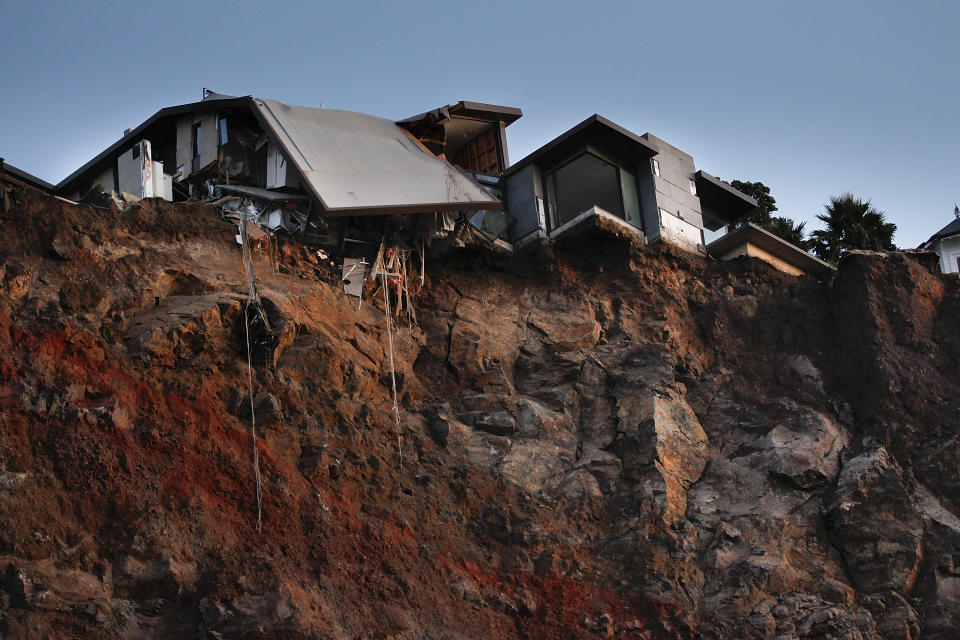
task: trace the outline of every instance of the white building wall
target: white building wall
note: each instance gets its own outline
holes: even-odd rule
[[[117,158],[117,170],[120,193],[125,192],[140,198],[160,197],[172,202],[172,181],[169,175],[165,175],[163,162],[153,161],[151,143],[146,140],[142,140]]]
[[[931,248],[940,255],[940,268],[943,273],[960,273],[960,265],[957,264],[960,259],[960,236],[953,236],[953,237],[941,239]]]
[[[177,146],[176,155],[177,167],[175,172],[184,171],[177,181],[184,179],[192,173],[195,165],[199,169],[218,159],[219,147],[219,137],[217,129],[217,112],[211,111],[186,115],[177,121]],[[198,122],[201,126],[200,131],[200,157],[194,163],[193,148],[193,128]]]
[[[176,167],[172,168],[172,173],[183,172],[177,179],[179,181],[184,179],[191,173],[192,167],[192,150],[191,129],[193,122],[192,116],[188,115],[178,119],[176,127],[176,138],[177,142],[176,151]]]
[[[660,210],[660,222],[661,238],[674,244],[678,244],[688,246],[695,249],[702,245],[703,240],[702,233],[702,229],[672,214],[665,210]]]
[[[144,172],[144,166],[148,167],[148,178],[151,182],[150,186],[152,190],[152,164],[150,156],[151,149],[149,141],[141,141],[117,157],[117,166],[119,189],[121,193],[128,193],[139,198],[146,197],[144,190],[145,179]]]

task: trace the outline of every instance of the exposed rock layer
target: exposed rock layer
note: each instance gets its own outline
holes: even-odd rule
[[[716,638],[953,638],[960,621],[960,286],[922,253],[850,255],[831,284],[788,277],[749,259],[720,264],[664,247],[645,247],[614,229],[600,229],[531,255],[511,259],[467,251],[429,260],[415,325],[401,321],[394,336],[403,432],[394,429],[382,306],[344,297],[334,269],[291,241],[255,257],[266,309],[280,336],[272,362],[255,370],[254,396],[264,497],[262,530],[257,531],[243,322],[246,285],[233,230],[210,207],[147,202],[125,213],[71,206],[22,188],[15,191],[0,247],[0,630],[4,636],[411,638],[533,637]]]

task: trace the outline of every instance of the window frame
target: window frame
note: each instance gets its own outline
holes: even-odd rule
[[[192,151],[192,158],[195,159],[201,157],[202,147],[201,137],[202,133],[202,122],[193,122],[191,129]]]
[[[557,182],[556,177],[557,172],[585,155],[589,155],[612,167],[615,171],[617,186],[616,191],[622,215],[618,217],[626,222],[626,208],[623,196],[623,188],[620,170],[629,170],[588,148],[584,148],[573,155],[554,165],[548,170],[542,172],[543,190],[543,199],[546,209],[547,233],[551,232],[561,226],[558,222]],[[642,206],[638,187],[638,203],[640,209],[639,214],[641,221],[643,217]],[[617,213],[609,212],[613,215]]]

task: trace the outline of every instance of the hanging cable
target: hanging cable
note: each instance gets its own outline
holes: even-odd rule
[[[394,421],[396,430],[400,472],[403,473],[403,464],[401,434],[399,408],[397,398],[397,394],[395,370],[394,355],[394,349],[392,333],[392,321],[390,309],[389,291],[387,274],[382,272],[385,310],[387,329],[389,352],[389,359],[391,374],[391,381]]]
[[[253,463],[257,511],[257,532],[262,529],[262,488],[258,454],[255,413],[252,354],[249,325],[250,324],[249,311],[251,304],[257,304],[256,278],[252,261],[247,230],[247,221],[245,213],[240,222],[240,232],[243,254],[249,285],[249,297],[244,309],[244,321],[246,341],[248,372],[248,393],[251,415],[251,433],[253,448]],[[256,311],[260,313],[259,304]]]

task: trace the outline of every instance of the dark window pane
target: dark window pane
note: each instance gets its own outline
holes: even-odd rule
[[[590,154],[584,154],[559,169],[554,174],[556,181],[556,206],[557,226],[562,225],[592,207],[597,206],[612,214],[622,218],[623,210],[617,168],[595,156]]]

